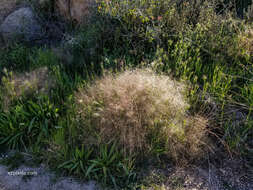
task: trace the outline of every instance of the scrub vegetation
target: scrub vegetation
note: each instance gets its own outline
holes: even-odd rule
[[[187,166],[193,164],[206,164],[210,159],[229,158],[239,158],[245,162],[249,170],[253,167],[253,31],[250,3],[242,5],[227,1],[209,0],[182,1],[164,0],[137,0],[133,1],[123,0],[98,0],[92,12],[90,20],[81,25],[66,24],[66,32],[73,34],[73,39],[55,47],[18,44],[0,47],[0,146],[33,154],[38,163],[44,163],[54,170],[86,180],[93,179],[108,187],[131,189],[145,188],[141,184],[143,180],[141,172],[150,163],[158,167],[173,163],[178,166]],[[46,14],[49,10],[35,6],[36,9],[41,10],[41,17],[47,20]],[[53,19],[59,19],[56,15]]]

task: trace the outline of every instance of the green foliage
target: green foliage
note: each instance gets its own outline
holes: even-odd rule
[[[129,184],[134,181],[135,175],[133,172],[133,166],[131,160],[124,159],[122,153],[116,149],[116,145],[115,143],[111,146],[105,145],[101,145],[99,149],[98,154],[95,158],[90,161],[91,163],[85,174],[87,176],[85,177],[91,176],[96,179],[96,180],[101,181],[105,184],[112,185],[116,187],[124,185]]]
[[[75,175],[83,178],[96,180],[100,182],[104,185],[114,186],[116,188],[120,187],[124,187],[135,182],[136,176],[134,172],[134,163],[130,159],[124,158],[122,153],[116,149],[115,144],[111,146],[106,145],[102,145],[96,148],[87,146],[87,147],[82,146],[79,150],[77,147],[71,151],[70,149],[66,152],[68,156],[63,159],[64,161],[59,164],[57,168],[65,170],[69,174]]]
[[[69,108],[64,112],[65,116],[60,118],[57,124],[58,127],[54,131],[49,138],[48,143],[50,151],[46,151],[43,160],[49,163],[50,166],[58,171],[65,171],[65,174],[73,175],[81,178],[97,180],[104,185],[118,187],[126,187],[136,181],[136,175],[134,171],[134,163],[131,158],[124,157],[122,152],[118,150],[116,144],[110,145],[103,145],[95,146],[84,143],[80,137],[81,132],[79,128],[80,122],[77,118],[75,105],[71,96],[66,99],[66,103]]]
[[[56,80],[56,85],[49,96],[44,97],[31,94],[28,98],[23,96],[18,99],[13,99],[8,110],[3,111],[4,100],[2,90],[0,94],[0,144],[13,149],[22,149],[31,150],[34,154],[38,154],[54,168],[69,174],[90,179],[95,179],[105,184],[120,188],[135,182],[136,164],[141,162],[137,156],[134,161],[118,150],[116,144],[96,146],[85,145],[81,138],[80,120],[77,116],[73,95],[80,85],[85,88],[97,78],[109,70],[115,72],[136,66],[140,67],[147,66],[159,73],[166,74],[180,80],[182,79],[189,82],[191,86],[187,97],[191,100],[191,107],[189,111],[192,115],[199,113],[210,118],[210,123],[216,128],[209,127],[211,131],[228,145],[229,150],[251,161],[253,130],[253,85],[252,81],[253,69],[253,61],[252,56],[245,47],[241,46],[239,36],[249,27],[244,20],[238,21],[226,8],[221,15],[216,1],[207,1],[197,0],[193,3],[189,1],[184,1],[180,4],[172,0],[138,0],[134,1],[122,0],[114,0],[109,2],[104,0],[97,0],[97,10],[88,26],[80,27],[72,41],[63,49],[69,53],[64,53],[57,58],[52,51],[45,48],[28,47],[20,44],[0,50],[0,67],[1,87],[14,88],[13,84],[7,82],[7,78],[14,72],[20,72],[29,71],[37,67],[47,66]],[[159,135],[159,124],[149,137],[152,155],[161,160],[167,149]],[[237,9],[240,15],[250,2],[237,0]],[[51,17],[53,7],[51,3],[49,6],[39,8],[45,16]],[[44,153],[39,153],[44,146],[50,147]],[[88,107],[87,118],[93,110]],[[95,129],[87,128],[85,132],[89,132]],[[4,72],[6,67],[10,73]],[[22,158],[18,156],[14,160]],[[90,123],[86,123],[91,127]]]
[[[92,151],[92,150],[85,150],[83,145],[80,151],[77,147],[76,147],[75,151],[73,151],[72,159],[63,163],[57,167],[60,169],[61,168],[66,169],[71,173],[79,175],[83,174],[81,173],[85,174],[89,165],[90,158]]]
[[[27,149],[28,146],[41,144],[45,138],[49,137],[49,136],[56,127],[56,123],[58,116],[58,109],[50,101],[48,97],[36,97],[33,101],[29,100],[25,101],[26,100],[19,100],[16,105],[11,107],[8,112],[0,111],[0,144],[7,144],[9,148],[16,149],[23,149],[23,148]]]
[[[0,77],[2,73],[3,74],[1,71],[3,71],[3,68],[13,69],[26,70],[29,68],[30,55],[34,54],[33,53],[33,49],[28,48],[24,46],[20,45],[17,44],[12,47],[7,48],[9,49],[1,50],[0,52],[0,73]]]
[[[16,71],[20,72],[29,71],[35,68],[37,68],[43,66],[49,66],[49,67],[58,63],[58,61],[55,55],[54,55],[52,51],[46,49],[33,47],[27,47],[21,44],[17,44],[15,45],[7,48],[3,50],[0,50],[0,76],[2,79],[4,68],[8,68],[8,70]]]
[[[79,87],[78,86],[82,84],[83,80],[81,76],[77,74],[77,72],[72,73],[68,73],[71,72],[66,68],[60,65],[56,65],[52,67],[52,75],[55,77],[56,81],[56,86],[53,91],[53,99],[60,104],[61,104],[64,102],[65,98],[69,97],[73,92],[75,90]]]
[[[30,59],[31,65],[31,67],[37,67],[35,68],[45,66],[51,67],[57,64],[58,62],[57,58],[51,50],[47,49],[40,48],[36,50],[34,55],[32,56],[31,57],[31,61]]]
[[[190,81],[194,87],[194,93],[190,95],[192,99],[198,97],[198,93],[202,92],[202,98],[197,100],[203,102],[206,95],[210,95],[214,98],[219,110],[216,114],[217,123],[221,128],[225,129],[225,120],[234,120],[233,116],[227,114],[232,104],[248,115],[246,123],[252,120],[252,107],[250,102],[251,98],[250,91],[251,85],[249,81],[252,76],[252,57],[250,57],[242,51],[238,41],[238,31],[243,31],[243,24],[238,24],[226,13],[223,15],[217,15],[215,11],[215,3],[211,2],[207,2],[192,4],[185,2],[178,12],[177,6],[170,1],[158,1],[160,2],[138,0],[140,1],[114,1],[109,4],[104,1],[100,1],[98,8],[100,12],[107,20],[112,20],[111,27],[115,33],[109,38],[117,44],[124,44],[126,48],[133,50],[137,54],[136,61],[140,55],[142,60],[145,57],[142,52],[149,53],[157,51],[150,65],[158,72],[166,73]],[[194,16],[194,20],[189,15],[195,14],[197,9],[200,12]],[[238,133],[239,139],[244,137]],[[116,47],[111,45],[109,47]],[[118,40],[113,39],[114,37]]]

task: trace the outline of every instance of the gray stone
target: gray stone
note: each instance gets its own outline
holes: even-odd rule
[[[21,8],[15,11],[8,16],[6,18],[3,22],[0,27],[0,32],[5,42],[7,43],[15,41],[33,41],[41,38],[42,34],[42,28],[36,18],[32,10],[33,9],[26,7],[28,8]]]

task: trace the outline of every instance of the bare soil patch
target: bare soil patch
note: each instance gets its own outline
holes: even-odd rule
[[[239,160],[230,159],[228,160],[224,160],[219,164],[209,163],[205,166],[197,166],[191,165],[183,168],[171,166],[165,169],[151,169],[143,175],[147,176],[145,180],[147,184],[145,190],[157,190],[155,189],[164,190],[253,190],[253,181],[252,176],[253,172],[250,168],[246,168],[244,162]]]

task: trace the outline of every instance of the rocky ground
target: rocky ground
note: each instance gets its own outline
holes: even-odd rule
[[[253,190],[253,171],[246,169],[243,161],[227,160],[222,162],[219,166],[209,163],[205,166],[194,166],[194,165],[182,168],[171,165],[169,165],[162,169],[157,169],[147,168],[147,170],[142,172],[143,174],[143,179],[141,182],[142,186],[141,190]],[[57,175],[52,171],[51,171],[43,164],[38,167],[34,167],[30,166],[31,160],[26,156],[24,163],[14,169],[9,166],[4,165],[0,165],[0,190],[30,190],[32,189],[41,190],[95,190],[102,189],[94,181],[86,182],[79,181],[71,177],[64,177]],[[8,154],[1,154],[0,161],[8,157]]]
[[[82,183],[77,182],[77,181],[72,178],[56,178],[56,176],[42,167],[34,168],[27,167],[25,166],[21,166],[17,169],[11,172],[13,172],[14,173],[9,172],[7,167],[3,166],[0,166],[0,190],[36,190],[60,190],[58,189],[65,190],[94,190],[98,189],[95,184],[94,182]],[[16,172],[22,172],[22,174],[16,175],[19,174],[14,172]],[[30,172],[32,173],[27,173],[25,172]]]

